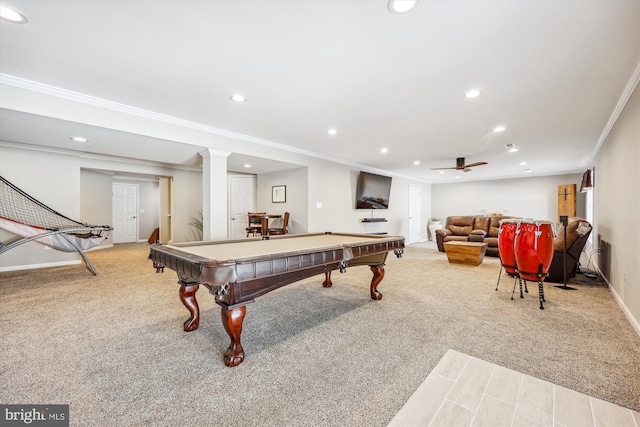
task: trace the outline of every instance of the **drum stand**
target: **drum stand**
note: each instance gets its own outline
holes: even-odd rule
[[[564,234],[563,261],[563,286],[556,286],[557,288],[565,290],[577,290],[574,288],[567,286],[566,267],[566,246],[567,234],[568,216],[560,216],[560,222],[563,224]]]
[[[523,281],[524,283],[524,288],[526,293],[528,293],[527,283],[526,280],[522,279],[520,275],[515,275],[514,278],[514,283],[513,287],[511,300],[514,300],[515,289],[516,285],[516,281],[519,281],[520,285],[520,298],[524,298],[523,291]]]
[[[543,279],[545,278],[547,274],[542,272],[543,268],[543,264],[539,264],[538,271],[537,273],[529,273],[527,272],[523,273],[531,276],[535,275],[537,277],[539,294],[540,307],[541,311],[544,308],[543,302],[546,302],[544,295],[543,283]],[[525,287],[526,285],[526,279],[522,279],[525,281]],[[520,275],[519,273],[519,277],[523,277]],[[522,297],[522,291],[521,293],[521,299]],[[515,284],[514,287],[515,290]]]
[[[513,288],[512,295],[511,299],[513,300],[514,298],[516,282],[520,279],[520,297],[523,298],[523,281],[519,275],[518,274],[506,273],[509,275],[513,277],[514,277],[514,283]],[[501,263],[501,266],[495,291],[498,291],[498,289],[502,273],[503,267],[504,269],[504,264]],[[524,292],[528,293],[528,290],[526,280],[524,280]],[[512,268],[513,268],[517,270],[517,266],[508,266]]]
[[[543,264],[539,264],[538,272],[533,274],[531,272],[526,274],[532,275],[536,275],[538,279],[538,287],[539,293],[540,309],[544,309],[543,303],[546,302],[544,295],[543,280],[547,273],[542,273]],[[528,293],[527,280],[522,278],[522,276],[517,268],[517,262],[515,268],[517,273],[513,275],[514,279],[514,284],[513,286],[511,300],[515,300],[514,299],[516,284],[518,281],[520,284],[520,298],[524,298],[523,291],[523,282],[524,284],[524,292]],[[504,265],[501,262],[501,266],[499,274],[498,281],[496,287],[497,292],[500,281]]]
[[[497,283],[496,288],[495,290],[498,291],[498,289],[502,273],[504,265],[501,262],[501,266],[500,269]]]

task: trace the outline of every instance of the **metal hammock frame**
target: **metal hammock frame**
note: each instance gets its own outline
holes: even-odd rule
[[[0,254],[30,241],[36,241],[62,251],[70,252],[74,250],[78,252],[93,275],[96,275],[96,271],[84,252],[82,239],[89,239],[95,240],[90,246],[95,246],[105,240],[113,229],[111,226],[105,225],[101,226],[88,224],[73,220],[47,206],[21,190],[0,175],[0,219],[20,225],[30,227],[30,235],[26,236],[19,235],[5,242],[0,242]],[[48,237],[55,238],[56,235],[62,238],[63,242],[71,245],[71,251],[64,245],[52,245],[39,240]],[[17,234],[13,229],[1,227],[12,233]]]

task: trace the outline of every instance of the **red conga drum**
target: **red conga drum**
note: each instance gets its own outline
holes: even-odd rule
[[[516,234],[514,247],[515,257],[518,273],[523,279],[533,281],[543,281],[548,272],[553,257],[554,247],[554,224],[549,221],[527,220],[521,220]]]
[[[514,246],[515,239],[519,221],[515,219],[505,219],[499,221],[500,227],[498,233],[498,249],[501,262],[506,272],[511,275],[516,275],[516,264]]]

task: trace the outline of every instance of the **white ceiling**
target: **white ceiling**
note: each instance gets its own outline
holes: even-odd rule
[[[4,0],[29,18],[27,25],[0,23],[0,72],[5,77],[23,79],[237,134],[239,139],[265,141],[428,182],[487,179],[525,176],[525,167],[534,175],[579,172],[588,167],[619,101],[637,77],[640,57],[640,1],[603,0],[509,1],[423,1],[408,15],[389,14],[386,0],[235,0],[128,1]],[[0,136],[2,140],[189,166],[199,165],[202,145],[91,126],[85,119],[63,120],[3,107],[0,111]],[[290,168],[296,165],[232,153],[228,169],[240,171],[247,161],[255,166],[248,172],[260,173]],[[469,173],[449,171],[442,175],[429,168],[454,166],[456,157],[465,157],[467,162],[488,161]],[[81,132],[92,141],[80,147],[68,138]],[[243,93],[249,100],[241,105],[228,100],[231,94]],[[483,91],[479,98],[466,99],[463,94],[474,87]],[[518,153],[507,153],[508,142],[519,147]],[[499,124],[508,128],[501,134],[491,132]],[[337,128],[337,135],[327,135],[328,128]]]

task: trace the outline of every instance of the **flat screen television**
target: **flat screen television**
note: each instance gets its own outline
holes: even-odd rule
[[[356,209],[388,209],[392,178],[366,172],[360,172],[358,182],[356,194]]]

